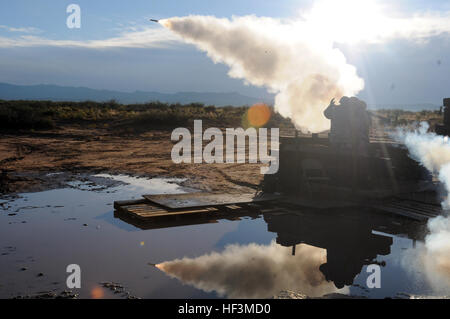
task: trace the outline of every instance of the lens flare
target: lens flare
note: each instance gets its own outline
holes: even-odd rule
[[[268,123],[271,117],[271,111],[269,107],[265,104],[261,103],[253,105],[248,111],[247,114],[247,119],[250,126],[255,127],[261,127]]]
[[[104,296],[104,292],[102,288],[98,286],[95,286],[91,291],[91,298],[94,299],[102,299]]]

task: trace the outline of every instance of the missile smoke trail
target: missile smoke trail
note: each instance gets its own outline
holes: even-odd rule
[[[295,23],[283,24],[277,20],[269,18],[258,18],[253,16],[235,17],[231,20],[217,18],[210,16],[190,16],[179,18],[173,18],[159,21],[162,25],[179,35],[187,42],[195,45],[202,50],[216,63],[224,63],[230,66],[229,77],[243,79],[248,83],[268,88],[272,92],[276,93],[275,108],[282,116],[291,118],[296,126],[304,131],[319,132],[329,129],[330,123],[322,114],[332,98],[339,98],[345,95],[354,95],[364,88],[363,80],[356,75],[356,68],[348,64],[343,54],[333,47],[333,42],[312,37],[308,30],[295,27]]]
[[[356,68],[348,63],[343,53],[335,47],[335,43],[356,44],[382,43],[399,38],[422,42],[434,36],[450,33],[450,12],[439,13],[415,14],[409,17],[388,16],[382,6],[374,1],[346,0],[339,1],[329,0],[315,1],[313,7],[298,19],[282,21],[278,19],[252,16],[236,17],[229,19],[222,19],[211,16],[198,16],[176,17],[159,21],[159,23],[179,36],[186,42],[194,45],[206,53],[216,63],[224,63],[230,67],[229,77],[243,79],[246,83],[264,87],[275,94],[275,110],[285,117],[291,118],[292,122],[301,130],[316,133],[329,129],[330,123],[322,114],[332,98],[338,99],[344,95],[351,96],[358,94],[364,87],[364,80],[358,76]]]
[[[442,203],[442,207],[446,210],[450,209],[450,142],[448,138],[427,132],[429,127],[428,123],[421,123],[420,128],[414,131],[410,131],[398,130],[395,138],[407,146],[413,159],[420,163],[431,172],[437,175],[440,181],[446,189],[447,197]],[[450,284],[450,216],[440,216],[429,221],[428,226],[430,233],[425,240],[425,244],[419,255],[419,260],[426,272],[425,273],[432,284],[448,288]]]
[[[266,298],[274,296],[283,290],[291,290],[311,296],[319,296],[338,291],[332,282],[327,282],[318,267],[326,261],[326,250],[306,245],[298,245],[295,257],[291,255],[291,249],[272,243],[267,246],[252,244],[244,246],[236,245],[227,246],[223,252],[219,253],[215,252],[195,258],[185,258],[164,262],[155,266],[170,276],[178,279],[185,283],[208,292],[216,291],[219,295],[231,298]]]

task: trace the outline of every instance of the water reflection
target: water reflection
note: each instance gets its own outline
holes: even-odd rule
[[[391,217],[358,210],[308,211],[289,210],[281,212],[261,214],[269,232],[276,233],[276,240],[269,245],[259,245],[255,243],[247,245],[229,245],[221,252],[213,252],[194,258],[185,258],[164,262],[157,265],[160,270],[184,283],[209,292],[215,291],[220,295],[232,298],[266,298],[272,296],[282,290],[290,289],[311,296],[318,296],[344,289],[338,292],[348,292],[348,286],[353,284],[357,275],[361,273],[365,265],[378,264],[385,267],[384,257],[390,255],[394,237],[405,237],[414,241],[423,240],[426,232],[424,224],[400,218]],[[218,219],[208,215],[200,219],[195,218],[144,223],[116,212],[115,216],[142,229],[152,229],[204,223],[216,223]]]
[[[378,255],[385,256],[390,254],[390,248],[393,243],[393,237],[374,233],[371,231],[381,227],[385,233],[399,233],[394,224],[388,223],[376,224],[382,221],[364,213],[364,219],[357,215],[357,211],[343,215],[337,211],[333,213],[321,214],[321,212],[289,214],[265,215],[263,219],[267,222],[269,231],[277,233],[277,241],[280,245],[293,247],[294,254],[296,245],[305,243],[312,246],[326,249],[326,262],[320,265],[320,270],[328,281],[333,281],[338,289],[352,284],[354,279],[361,271],[364,265],[378,263],[382,265],[385,263],[376,260]]]
[[[21,195],[16,198],[4,198],[0,203],[0,298],[57,290],[64,291],[68,264],[75,263],[81,265],[83,270],[82,289],[75,291],[82,298],[99,297],[95,289],[102,282],[120,283],[135,296],[146,298],[216,298],[220,296],[270,297],[285,289],[316,295],[337,291],[343,284],[350,293],[378,298],[395,296],[399,292],[442,295],[448,294],[450,285],[439,278],[444,291],[439,294],[429,283],[429,276],[434,270],[421,265],[420,243],[412,250],[414,240],[423,241],[426,227],[408,220],[372,214],[360,211],[308,211],[291,208],[275,209],[273,213],[247,212],[204,215],[200,218],[195,218],[143,223],[112,211],[112,202],[121,199],[137,198],[146,193],[174,193],[186,191],[182,186],[162,180],[130,180],[134,185],[118,185],[114,182],[105,190],[91,190],[73,185],[69,188]],[[367,274],[364,266],[372,262],[387,263],[382,270],[382,288],[364,292],[360,287],[365,285]],[[175,280],[146,263],[168,261],[165,271],[180,279]],[[190,277],[183,272],[185,264],[196,265],[201,271],[193,272]],[[107,186],[106,177],[96,177],[95,183]],[[104,289],[105,298],[122,297]],[[423,255],[427,261],[430,255]],[[353,281],[353,286],[346,286]]]
[[[319,296],[337,291],[333,284],[327,281],[318,268],[326,259],[325,250],[307,245],[299,245],[296,256],[291,256],[289,249],[272,242],[270,245],[251,244],[247,245],[229,245],[221,253],[215,252],[198,257],[178,259],[156,265],[161,270],[171,277],[176,278],[185,283],[208,292],[216,292],[221,296],[225,296],[229,298],[267,298],[273,296],[286,289],[300,292],[309,296]]]

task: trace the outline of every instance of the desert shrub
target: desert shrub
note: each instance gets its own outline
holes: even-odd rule
[[[95,126],[114,130],[129,127],[142,131],[163,127],[190,126],[194,120],[203,120],[207,126],[226,127],[240,127],[248,109],[247,106],[236,107],[232,106],[218,107],[211,105],[206,106],[201,103],[193,103],[185,104],[175,103],[171,104],[155,101],[139,104],[121,104],[114,100],[103,102],[86,101],[82,102],[24,101],[0,101],[0,129],[16,130],[41,129],[48,129],[69,124],[86,125],[90,127]],[[290,121],[274,113],[273,117],[267,125],[273,127],[290,125]]]
[[[0,129],[5,130],[25,130],[32,129],[36,130],[45,129],[49,129],[55,127],[55,124],[51,117],[47,112],[43,112],[30,106],[24,105],[19,105],[12,107],[8,107],[4,105],[0,104]]]

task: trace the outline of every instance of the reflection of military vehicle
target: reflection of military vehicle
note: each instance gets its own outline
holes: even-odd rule
[[[443,102],[444,114],[444,121],[443,125],[436,125],[435,130],[437,134],[449,136],[450,134],[450,98],[445,98]]]
[[[377,256],[385,256],[391,253],[390,248],[393,242],[392,238],[388,234],[405,236],[414,240],[422,240],[425,233],[425,225],[417,222],[408,222],[403,219],[391,219],[386,217],[362,212],[357,210],[346,210],[344,218],[338,211],[328,212],[308,212],[280,214],[265,214],[263,219],[267,222],[269,231],[277,233],[277,244],[293,248],[293,254],[295,254],[295,247],[299,244],[305,244],[325,249],[327,253],[327,262],[321,265],[320,269],[328,281],[333,281],[338,289],[346,285],[351,285],[356,275],[360,273],[364,265],[377,264],[385,265],[383,261],[377,260]],[[379,231],[385,234],[375,234],[371,231]]]

